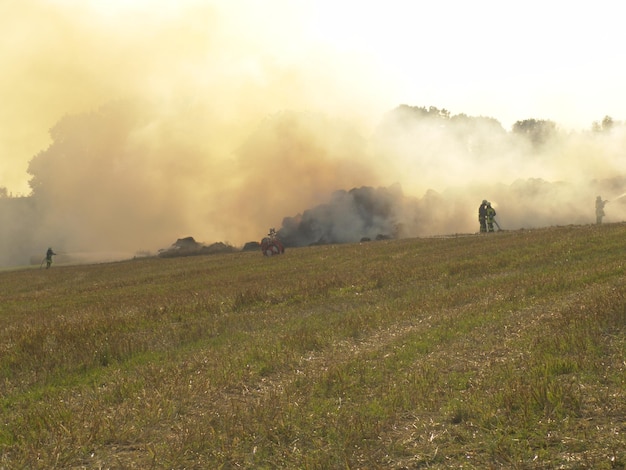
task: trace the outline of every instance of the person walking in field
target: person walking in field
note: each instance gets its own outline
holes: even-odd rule
[[[607,200],[602,200],[601,196],[597,196],[595,203],[596,217],[596,224],[600,224],[602,223],[602,219],[605,214],[604,211],[604,207],[607,202],[610,202]]]
[[[486,223],[487,219],[487,200],[483,200],[478,210],[478,218],[480,226],[480,232],[483,233],[487,232],[487,227]]]
[[[496,210],[492,207],[491,202],[487,202],[486,215],[486,219],[487,231],[490,232],[494,232],[494,219],[496,215]]]
[[[53,248],[49,247],[46,253],[46,269],[48,269],[51,267],[52,261],[52,256],[56,255],[56,253],[51,249]]]

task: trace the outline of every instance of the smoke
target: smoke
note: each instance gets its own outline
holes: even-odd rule
[[[282,227],[278,232],[278,236],[286,246],[303,246],[322,243],[345,243],[358,241],[364,239],[390,238],[400,236],[401,221],[405,219],[402,213],[403,206],[410,201],[403,197],[401,189],[397,185],[389,188],[377,188],[367,187],[355,188],[349,191],[338,191],[334,192],[329,202],[307,210],[302,215],[284,218]]]
[[[13,195],[27,195],[33,189],[35,221],[17,231],[31,241],[29,251],[42,251],[51,243],[66,251],[157,249],[182,236],[193,235],[202,241],[223,240],[236,245],[258,237],[260,227],[279,223],[283,213],[318,202],[330,191],[345,184],[360,184],[359,177],[367,173],[363,165],[344,163],[358,151],[358,144],[342,134],[346,118],[355,128],[370,117],[376,98],[360,99],[364,92],[382,76],[359,59],[344,60],[327,47],[315,46],[302,36],[302,12],[295,12],[290,1],[274,1],[271,6],[252,1],[217,3],[188,0],[180,2],[102,2],[25,0],[0,4],[0,26],[4,32],[0,55],[5,66],[0,83],[5,98],[0,114],[0,187],[8,186]],[[303,115],[327,113],[328,138],[346,142],[314,142],[322,129],[298,130],[299,123],[293,123],[294,138],[280,136],[281,129],[270,129],[272,119],[285,110]],[[24,249],[12,249],[14,236],[2,230],[3,260],[24,260]],[[283,139],[283,146],[278,153],[268,147]],[[15,222],[13,209],[5,209],[3,216]],[[337,155],[345,149],[352,155]],[[325,157],[316,153],[327,148]],[[264,129],[272,136],[260,136]]]
[[[4,99],[0,114],[0,186],[29,197],[0,199],[0,265],[22,264],[51,245],[61,253],[129,253],[158,250],[187,235],[206,243],[222,241],[238,246],[261,237],[273,226],[296,245],[325,241],[349,241],[381,235],[414,236],[476,232],[478,203],[485,198],[493,201],[504,229],[594,221],[593,202],[598,193],[609,199],[626,191],[623,151],[626,137],[621,125],[602,133],[557,133],[539,146],[503,128],[495,118],[445,114],[431,116],[388,100],[396,81],[365,54],[335,50],[333,44],[316,41],[298,3],[286,0],[217,2],[193,1],[169,2],[129,1],[123,9],[117,1],[26,0],[0,3],[0,27],[3,31],[0,58],[5,65],[0,81]],[[623,220],[620,205],[607,205],[605,222]]]
[[[0,79],[3,101],[0,115],[0,186],[7,186],[12,193],[26,195],[30,192],[26,170],[29,160],[52,142],[48,132],[63,116],[92,112],[112,100],[141,98],[156,102],[164,115],[185,102],[200,110],[218,138],[213,137],[213,145],[219,148],[221,155],[230,153],[266,115],[285,109],[330,111],[344,115],[364,116],[363,111],[381,105],[381,99],[370,94],[374,84],[384,76],[362,59],[341,57],[328,46],[315,44],[307,35],[306,16],[290,1],[274,0],[269,4],[248,0],[228,2],[210,2],[195,0],[167,1],[26,0],[0,2],[0,27],[3,33],[0,55],[4,67]],[[188,140],[205,138],[201,135],[187,135]]]
[[[379,176],[397,181],[394,186],[374,188],[365,186],[334,193],[327,202],[284,219],[278,234],[288,246],[301,246],[313,243],[343,243],[388,236],[413,237],[478,232],[478,206],[483,199],[488,199],[499,213],[496,218],[501,228],[510,230],[595,222],[594,198],[599,194],[609,201],[603,222],[618,222],[626,218],[626,172],[623,147],[626,139],[626,127],[622,124],[591,132],[576,133],[560,131],[552,122],[529,120],[534,133],[508,132],[493,118],[453,115],[444,110],[402,106],[387,113],[369,142]],[[406,195],[402,188],[407,188],[412,192]]]

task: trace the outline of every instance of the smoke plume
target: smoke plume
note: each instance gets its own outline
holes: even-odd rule
[[[291,1],[274,0],[270,9],[261,2],[238,0],[231,7],[203,1],[159,2],[127,2],[128,8],[118,8],[116,2],[27,0],[0,4],[0,27],[4,32],[0,55],[4,64],[0,88],[6,91],[0,119],[0,265],[23,265],[52,246],[58,253],[98,253],[110,257],[131,256],[138,251],[154,252],[187,235],[206,243],[221,241],[237,246],[263,237],[272,226],[293,246],[321,242],[343,242],[383,236],[405,237],[477,232],[477,206],[483,198],[493,202],[503,229],[594,222],[594,197],[609,199],[604,222],[623,221],[624,209],[616,199],[626,191],[625,131],[620,122],[595,132],[555,130],[540,141],[502,127],[497,118],[450,113],[443,110],[401,106],[387,98],[395,83],[385,69],[362,55],[336,52],[331,45],[306,39],[307,22]],[[258,20],[272,14],[272,23]],[[3,197],[7,191],[24,197]]]

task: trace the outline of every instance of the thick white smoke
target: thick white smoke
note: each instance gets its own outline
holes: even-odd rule
[[[51,246],[66,253],[155,251],[186,235],[207,243],[222,241],[239,246],[290,220],[313,218],[332,239],[351,240],[393,232],[405,237],[477,231],[476,209],[482,198],[493,201],[503,226],[509,229],[594,221],[593,203],[598,193],[608,200],[605,222],[623,220],[623,210],[615,198],[623,193],[625,133],[622,125],[596,132],[558,130],[539,145],[499,124],[500,115],[475,117],[476,101],[450,113],[416,119],[415,108],[398,106],[403,72],[419,68],[421,84],[410,83],[418,97],[411,104],[444,106],[473,79],[448,63],[445,74],[453,86],[434,94],[436,52],[428,50],[420,61],[416,43],[408,50],[399,48],[403,31],[415,31],[411,15],[398,15],[409,2],[389,2],[383,7],[362,4],[359,17],[348,7],[322,1],[305,4],[288,0],[215,2],[188,0],[177,2],[136,0],[130,1],[27,0],[0,3],[3,106],[0,110],[0,191],[32,197],[0,198],[0,265],[22,264]],[[434,22],[417,30],[428,45],[439,28]],[[440,40],[467,33],[466,25],[455,21]],[[497,95],[482,94],[483,109],[503,110],[506,105],[490,105]],[[451,58],[458,40],[438,44]],[[376,201],[368,206],[353,198],[364,192]],[[320,205],[327,207],[331,219],[322,219]],[[375,34],[381,27],[393,32],[388,35]],[[385,210],[365,212],[381,203]],[[521,114],[514,119],[544,118]],[[589,126],[601,115],[589,115]]]

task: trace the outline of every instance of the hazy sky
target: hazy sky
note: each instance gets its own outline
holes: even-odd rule
[[[286,109],[320,111],[356,121],[365,128],[375,125],[383,113],[401,104],[445,108],[454,113],[495,117],[508,129],[518,119],[551,119],[564,128],[585,129],[608,114],[618,121],[626,120],[626,71],[624,47],[626,35],[620,1],[544,1],[506,2],[493,0],[387,1],[307,0],[0,0],[0,61],[2,68],[0,80],[0,184],[16,194],[29,194],[27,166],[31,158],[50,144],[49,130],[63,115],[87,112],[115,98],[144,94],[166,100],[183,94],[189,99],[209,101],[230,133],[222,148],[227,152],[265,116]]]

